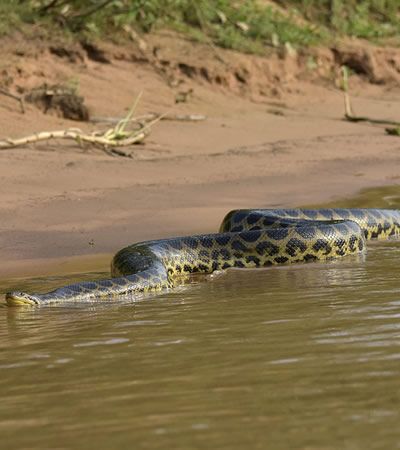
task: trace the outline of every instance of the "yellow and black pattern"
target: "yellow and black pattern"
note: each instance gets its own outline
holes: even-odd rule
[[[364,251],[366,239],[380,239],[400,235],[400,210],[359,209],[324,209],[316,210],[294,209],[270,209],[266,210],[234,210],[227,214],[222,223],[219,233],[149,241],[132,245],[121,250],[113,258],[110,279],[81,283],[65,286],[45,294],[29,294],[21,292],[6,293],[6,301],[8,305],[41,305],[64,301],[86,301],[114,296],[127,296],[140,292],[155,291],[176,286],[181,283],[184,278],[193,273],[210,273],[214,271],[233,267],[240,268],[266,267],[271,265],[320,260],[339,257]]]

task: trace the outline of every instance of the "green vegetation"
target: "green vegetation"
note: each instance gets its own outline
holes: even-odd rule
[[[292,6],[297,8],[304,16],[308,20],[319,23],[331,30],[340,34],[369,39],[376,39],[396,36],[400,30],[400,4],[399,0],[290,0],[286,1],[279,1],[278,3]]]
[[[215,45],[250,52],[261,52],[268,46],[278,46],[288,43],[294,46],[302,47],[330,41],[338,35],[345,35],[377,40],[384,38],[398,39],[400,32],[400,2],[396,0],[280,0],[273,1],[259,0],[58,0],[0,0],[0,34],[5,34],[18,27],[23,28],[25,23],[40,24],[50,29],[62,29],[73,34],[117,36],[128,26],[146,32],[162,27],[170,27],[186,33],[199,40],[211,40]]]

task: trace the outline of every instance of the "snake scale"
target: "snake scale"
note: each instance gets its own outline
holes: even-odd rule
[[[365,251],[365,240],[386,238],[400,235],[400,210],[364,209],[256,209],[252,210],[234,210],[226,215],[218,233],[147,241],[131,245],[119,251],[114,257],[111,264],[111,279],[77,283],[59,288],[45,294],[31,294],[20,292],[11,292],[6,294],[6,303],[11,306],[26,305],[43,305],[66,301],[87,301],[118,296],[134,296],[137,292],[156,291],[180,285],[183,279],[194,273],[208,273],[233,267],[240,268],[251,268],[282,264],[320,260],[340,257]]]

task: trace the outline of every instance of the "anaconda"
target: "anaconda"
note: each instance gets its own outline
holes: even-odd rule
[[[148,241],[131,245],[119,251],[114,257],[111,264],[111,279],[77,283],[59,288],[45,294],[30,294],[22,292],[11,292],[6,294],[7,305],[44,305],[58,302],[73,301],[87,301],[118,296],[133,296],[138,292],[157,291],[179,285],[184,277],[194,273],[210,273],[214,271],[233,267],[240,268],[250,268],[327,259],[363,252],[365,248],[365,241],[369,239],[380,239],[400,235],[400,210],[363,209],[262,209],[258,210],[234,210],[226,215],[218,233]]]

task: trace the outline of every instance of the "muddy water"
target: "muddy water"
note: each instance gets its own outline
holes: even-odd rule
[[[259,270],[238,270],[205,282],[197,282],[171,292],[134,302],[40,308],[0,308],[0,448],[11,449],[256,449],[400,449],[400,284],[399,280],[400,242],[371,243],[366,257]],[[98,273],[19,281],[2,281],[0,291],[16,286],[33,289],[55,286],[76,278],[102,276]],[[385,191],[374,202],[386,207]],[[396,202],[396,194],[390,194],[392,202]]]

